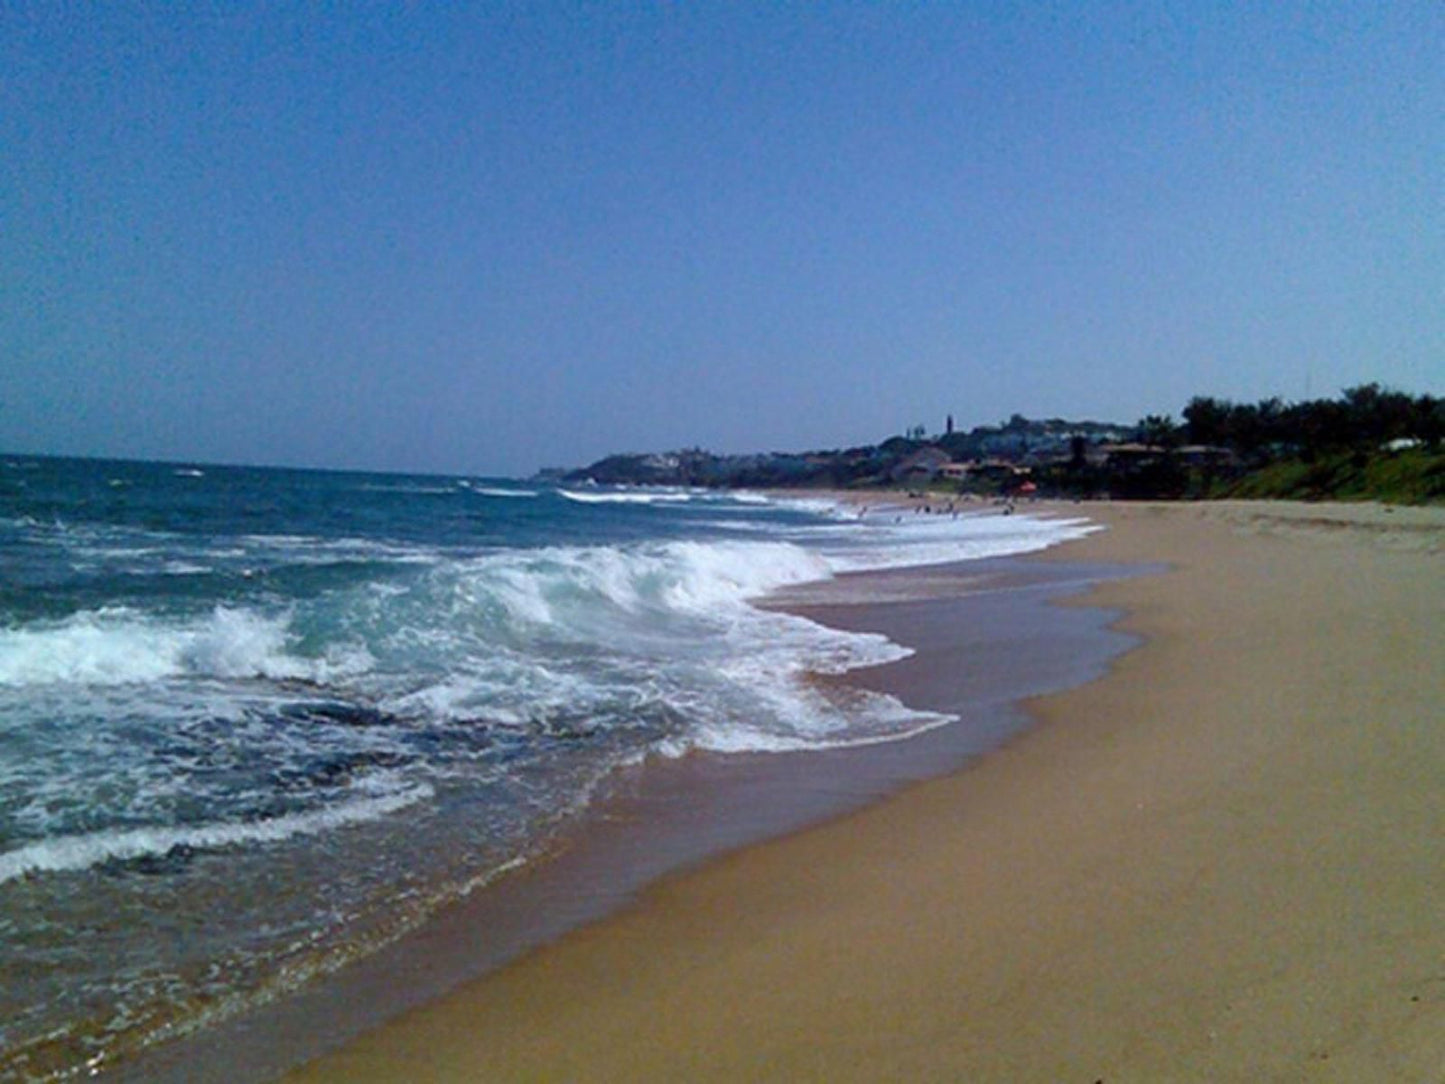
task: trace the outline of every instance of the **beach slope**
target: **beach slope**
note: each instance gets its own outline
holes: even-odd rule
[[[656,884],[626,913],[574,933],[295,1072],[294,1081],[669,1080],[1212,1081],[1445,1080],[1445,516],[1440,509],[1390,511],[1377,507],[1217,504],[1089,508],[1110,530],[1056,551],[1063,560],[1168,562],[1168,573],[1106,583],[1081,602],[1121,609],[1123,626],[1145,640],[1097,682],[1029,705],[1041,724],[968,770],[909,789],[864,811],[730,856]]]

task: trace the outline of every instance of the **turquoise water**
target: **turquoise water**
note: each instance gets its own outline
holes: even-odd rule
[[[234,1013],[365,954],[425,920],[437,907],[533,857],[619,765],[692,753],[770,752],[899,740],[949,721],[879,694],[837,701],[806,674],[836,673],[905,656],[882,636],[837,631],[749,604],[768,591],[849,571],[1027,552],[1079,534],[1082,524],[1017,516],[904,517],[743,493],[540,486],[505,480],[0,457],[0,1076],[41,1079],[102,1064],[139,1046]]]

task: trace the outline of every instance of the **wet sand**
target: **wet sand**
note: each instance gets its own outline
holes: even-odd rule
[[[1027,705],[1039,724],[967,769],[915,786],[866,809],[662,879],[619,915],[576,931],[495,973],[414,1010],[293,1073],[294,1081],[659,1080],[1439,1080],[1445,1072],[1445,624],[1445,509],[1214,504],[1089,506],[1112,530],[1043,556],[1047,560],[1169,562],[1170,572],[1102,584],[1084,601],[1123,610],[1122,627],[1146,641],[1095,682]],[[916,703],[947,694],[951,670],[970,663],[965,638],[949,646],[947,610],[926,599],[850,605],[835,598],[810,603],[836,623],[878,628],[921,649],[917,658],[861,676]]]

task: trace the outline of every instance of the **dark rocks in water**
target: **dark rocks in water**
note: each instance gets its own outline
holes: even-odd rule
[[[337,701],[303,701],[285,705],[279,709],[281,716],[289,721],[307,722],[312,721],[355,727],[368,727],[394,725],[400,721],[397,717],[370,706]]]
[[[300,767],[279,769],[271,774],[272,781],[279,789],[291,791],[348,786],[358,774],[370,769],[400,767],[415,761],[415,756],[404,752],[387,750],[370,750],[338,753],[315,758]]]
[[[181,873],[206,849],[178,842],[163,853],[149,853],[127,858],[110,858],[97,866],[98,872],[110,876],[119,876],[127,874],[139,874],[147,876],[154,876]]]

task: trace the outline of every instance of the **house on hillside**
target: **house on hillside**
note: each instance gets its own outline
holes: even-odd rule
[[[889,472],[890,479],[894,482],[931,482],[952,459],[943,449],[933,446],[928,446],[915,451],[894,465]]]
[[[1168,457],[1168,450],[1161,446],[1153,445],[1137,442],[1127,442],[1101,445],[1099,450],[1104,454],[1106,466],[1112,469],[1126,469],[1164,460]]]
[[[1032,471],[1029,467],[1022,466],[1004,459],[991,458],[976,461],[968,465],[967,478],[974,483],[985,483],[1005,489],[1016,486],[1027,480]]]

